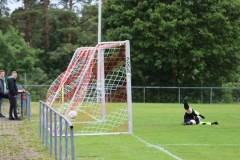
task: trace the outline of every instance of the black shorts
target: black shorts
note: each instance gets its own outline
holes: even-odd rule
[[[189,118],[185,119],[184,118],[184,122],[189,122],[191,120],[195,120],[196,124],[199,124],[200,121],[198,117],[193,118],[195,119],[190,118],[192,119]]]
[[[184,119],[184,122],[189,122],[191,120],[195,120],[193,119]]]

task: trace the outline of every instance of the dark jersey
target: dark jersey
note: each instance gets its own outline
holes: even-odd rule
[[[195,115],[196,116],[194,112],[193,112],[190,114],[189,114],[186,112],[185,111],[184,119],[195,119]]]
[[[188,114],[186,111],[184,117],[184,122],[186,122],[191,120],[195,120],[197,124],[199,123],[199,119],[195,113],[193,109],[191,114]]]

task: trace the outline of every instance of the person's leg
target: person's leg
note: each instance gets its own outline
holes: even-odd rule
[[[218,122],[216,121],[214,122],[200,122],[199,125],[218,125]]]
[[[13,97],[13,111],[15,120],[18,120],[19,118],[17,114],[17,98],[15,97]]]
[[[184,122],[181,124],[186,125],[193,125],[197,123],[193,120],[193,121],[191,120],[195,118],[194,117],[192,114],[192,110],[193,111],[191,107],[190,108],[187,102],[187,97],[185,97],[183,101],[184,107],[184,108],[186,111],[185,115],[184,116]]]
[[[184,106],[184,110],[185,109],[187,114],[193,114],[195,116],[199,116],[204,119],[206,118],[198,112],[194,110],[188,105],[187,101],[187,97],[185,97],[183,101]]]
[[[14,101],[13,99],[15,98],[10,95],[9,96],[9,100],[10,104],[9,111],[9,118],[10,120],[14,120],[12,113],[13,113]]]
[[[197,124],[195,120],[190,120],[190,122],[194,125],[196,125]]]
[[[194,119],[188,120],[190,119],[185,119],[183,123],[181,124],[184,125],[196,125],[196,121]]]
[[[0,98],[0,117],[4,117],[2,114],[2,100],[4,99]]]
[[[187,99],[189,97],[185,97],[183,101],[184,107],[184,108],[186,111],[186,113],[191,114],[193,110],[192,109],[189,105],[188,106]]]

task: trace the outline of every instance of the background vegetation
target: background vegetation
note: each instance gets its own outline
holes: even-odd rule
[[[240,0],[164,0],[103,0],[102,41],[131,40],[132,85],[137,86],[239,86],[240,56]],[[0,68],[5,70],[8,76],[12,70],[17,70],[19,74],[30,73],[37,76],[29,76],[27,83],[20,79],[19,84],[50,84],[59,74],[65,70],[76,48],[84,46],[95,46],[97,43],[97,1],[93,0],[62,0],[58,1],[50,0],[2,0],[0,3]],[[17,8],[10,13],[8,6],[17,1],[22,2],[22,7]],[[35,88],[28,88],[34,94],[40,92],[44,93],[47,90],[39,91]]]

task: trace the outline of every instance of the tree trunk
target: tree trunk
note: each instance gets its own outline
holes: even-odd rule
[[[72,26],[72,14],[70,13],[68,17],[68,28],[70,29]],[[69,5],[69,11],[73,11],[72,10],[73,5],[72,0],[70,0]],[[71,33],[72,32],[68,32],[68,41],[69,45],[71,42],[71,36],[72,38]],[[68,53],[68,59],[70,62],[71,58],[71,53]]]
[[[26,17],[26,21],[25,19],[26,23],[26,33],[27,31],[26,36],[27,34],[26,38],[26,42],[28,42],[30,47],[32,48],[32,41],[30,27],[30,17],[28,14]],[[27,11],[29,6],[29,3],[25,0],[24,3],[24,10]]]
[[[45,38],[45,43],[46,47],[49,47],[50,45],[50,41],[49,36],[50,38],[49,31],[49,25],[48,14],[48,10],[49,0],[44,0],[44,7],[45,21],[45,35],[46,33]]]

